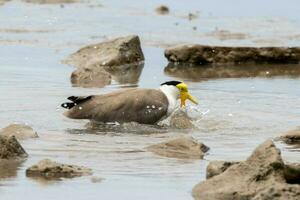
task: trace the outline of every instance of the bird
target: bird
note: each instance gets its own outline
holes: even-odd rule
[[[140,88],[128,89],[124,89],[106,94],[86,96],[71,96],[67,98],[71,102],[66,102],[60,105],[64,108],[68,109],[64,114],[66,117],[74,119],[88,119],[92,121],[105,123],[112,122],[124,123],[127,122],[136,122],[142,124],[155,124],[171,115],[171,113],[177,108],[177,100],[180,99],[180,106],[185,108],[187,99],[196,104],[199,102],[189,93],[187,84],[180,81],[168,81],[163,83],[162,83],[158,89],[144,89]]]

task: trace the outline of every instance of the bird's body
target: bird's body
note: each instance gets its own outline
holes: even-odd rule
[[[126,89],[106,94],[81,97],[72,96],[68,98],[71,102],[62,103],[62,107],[69,109],[65,114],[68,117],[74,119],[89,119],[93,121],[102,122],[132,122],[132,121],[144,124],[154,124],[170,115],[176,107],[177,100],[180,95],[180,91],[175,87],[163,83],[159,89]]]

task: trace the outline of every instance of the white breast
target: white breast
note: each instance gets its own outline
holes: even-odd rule
[[[178,98],[179,98],[180,93],[178,88],[172,85],[162,85],[161,87],[160,85],[160,90],[165,94],[167,98],[169,103],[168,108],[167,114],[168,116],[173,112],[176,107]]]

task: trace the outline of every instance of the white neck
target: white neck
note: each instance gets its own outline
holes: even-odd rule
[[[177,101],[178,98],[179,100],[180,93],[178,88],[172,85],[161,85],[159,89],[165,94],[167,98],[169,103],[167,115],[169,115],[173,112],[176,107]]]

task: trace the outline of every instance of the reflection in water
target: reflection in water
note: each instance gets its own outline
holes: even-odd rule
[[[125,133],[140,134],[150,134],[165,133],[168,131],[166,127],[157,125],[151,125],[141,124],[134,122],[124,123],[120,124],[116,122],[114,123],[109,123],[93,122],[91,121],[85,125],[86,129],[69,129],[68,132],[72,134],[81,134],[85,133],[90,134],[99,134],[103,135],[108,134],[117,135],[121,135]]]
[[[60,4],[73,3],[77,2],[77,0],[23,0],[28,3],[41,4]]]
[[[236,65],[230,64],[208,65],[201,65],[179,64],[169,63],[167,67],[164,70],[165,74],[178,78],[194,81],[198,81],[210,79],[223,78],[231,78],[254,77],[270,77],[279,76],[300,77],[300,64],[259,64],[261,65],[253,64],[240,64]]]
[[[107,85],[111,84],[111,77],[109,73],[108,73],[102,68],[92,67],[94,68],[79,68],[72,72],[71,77],[71,82],[73,87],[85,87],[87,88],[92,87],[96,87],[101,88]]]
[[[76,69],[71,75],[71,82],[73,87],[86,87],[84,88],[96,87],[101,88],[107,85],[110,85],[112,79],[116,81],[120,84],[134,84],[138,83],[142,70],[144,66],[144,61],[139,63],[135,63],[118,66],[108,67],[100,67],[94,66],[83,68]]]
[[[29,179],[34,181],[40,185],[42,186],[57,185],[62,183],[61,181],[65,179],[61,178],[53,178],[37,177],[26,177]]]
[[[25,160],[6,160],[2,159],[1,161],[0,159],[0,180],[3,179],[14,177],[18,176],[17,175],[17,172],[19,168],[24,161]]]
[[[144,62],[139,62],[141,63],[135,63],[119,66],[109,67],[105,67],[105,70],[113,77],[111,78],[121,84],[134,84],[138,83],[140,76],[144,66]]]

